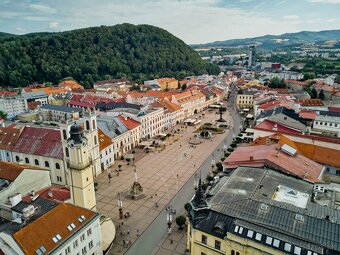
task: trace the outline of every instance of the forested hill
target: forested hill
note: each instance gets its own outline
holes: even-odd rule
[[[57,33],[40,33],[15,36],[0,37],[0,86],[24,86],[32,82],[50,82],[57,83],[65,77],[72,77],[88,87],[96,81],[105,79],[126,77],[138,82],[164,76],[174,76],[180,78],[189,75],[207,73],[218,73],[218,68],[201,60],[198,54],[182,41],[163,29],[147,25],[140,25],[122,24],[120,25],[95,27]]]

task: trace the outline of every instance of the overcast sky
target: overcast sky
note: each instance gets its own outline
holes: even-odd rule
[[[148,24],[158,26],[167,30],[187,43],[202,43],[229,39],[251,37],[269,34],[279,34],[287,32],[295,32],[304,30],[315,31],[333,29],[340,29],[340,0],[91,0],[0,0],[0,31],[18,34],[47,31],[62,31],[92,26],[107,25],[113,25],[121,23]]]

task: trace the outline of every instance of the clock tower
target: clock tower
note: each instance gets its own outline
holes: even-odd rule
[[[73,204],[86,208],[93,210],[96,210],[96,205],[94,185],[93,174],[93,161],[89,152],[90,150],[88,139],[85,137],[83,128],[78,124],[74,123],[71,127],[69,132],[70,136],[67,140],[67,147],[69,151],[69,159],[68,172],[69,170],[68,178],[69,178],[68,182],[70,186],[71,198]]]

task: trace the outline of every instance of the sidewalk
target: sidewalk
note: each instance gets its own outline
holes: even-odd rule
[[[114,168],[116,168],[118,164],[122,164],[122,170],[118,177],[113,170],[113,177],[110,184],[105,173],[96,178],[96,182],[98,182],[98,189],[96,193],[97,205],[97,210],[102,213],[109,215],[116,225],[117,233],[115,242],[109,254],[124,254],[128,248],[123,246],[123,240],[134,242],[151,223],[177,192],[187,181],[212,152],[224,139],[227,134],[231,130],[226,130],[226,133],[215,136],[212,140],[204,140],[202,144],[198,145],[194,148],[190,147],[188,142],[193,136],[194,127],[188,127],[185,133],[181,134],[178,141],[166,147],[163,151],[150,153],[144,157],[135,162],[138,177],[138,181],[144,189],[145,197],[139,200],[132,200],[124,195],[131,186],[135,179],[134,169],[132,165],[127,165],[121,161],[116,162]],[[131,217],[121,220],[119,220],[117,194],[118,192],[122,192],[123,209],[124,213],[129,212]],[[213,113],[207,113],[202,123],[217,119],[217,115]],[[225,118],[231,121],[230,115],[226,113]],[[155,205],[156,201],[160,205],[157,209]],[[174,223],[174,232],[177,227]],[[167,242],[163,245],[167,246]]]

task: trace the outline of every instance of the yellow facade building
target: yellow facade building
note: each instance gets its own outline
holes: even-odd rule
[[[162,90],[174,90],[178,89],[179,83],[177,82],[179,81],[174,78],[160,78],[162,79],[158,79],[157,82],[158,82],[161,89]]]
[[[241,255],[280,254],[304,255],[339,254],[340,248],[340,240],[339,236],[340,226],[339,218],[340,211],[332,208],[332,195],[336,195],[337,191],[333,190],[326,196],[321,193],[325,191],[322,186],[313,184],[269,169],[261,168],[240,167],[230,176],[224,177],[207,192],[203,191],[200,183],[193,199],[191,200],[188,214],[187,251],[194,255]],[[323,205],[328,203],[329,207]]]

